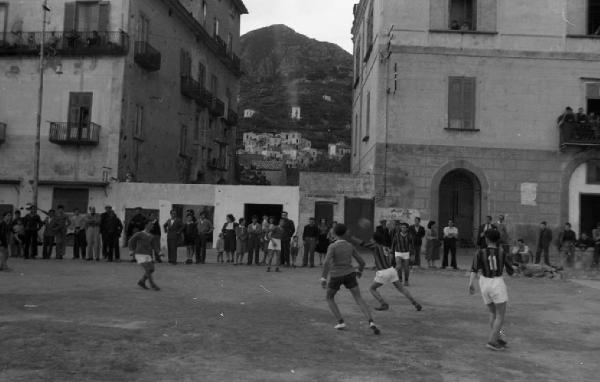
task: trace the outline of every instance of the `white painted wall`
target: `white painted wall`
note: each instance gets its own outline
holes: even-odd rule
[[[579,238],[580,230],[580,194],[596,194],[600,195],[600,185],[586,184],[586,178],[587,164],[583,163],[572,174],[569,185],[569,221],[572,225],[572,229],[576,232]]]

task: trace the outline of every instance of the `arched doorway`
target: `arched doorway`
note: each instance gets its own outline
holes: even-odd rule
[[[459,242],[462,247],[474,246],[474,238],[480,221],[482,188],[479,179],[470,171],[463,169],[457,169],[449,172],[442,178],[439,188],[439,224],[440,230],[447,225],[448,220],[452,219],[459,231]]]
[[[591,236],[592,231],[600,220],[600,160],[590,160],[586,162],[578,165],[571,175],[569,183],[569,210],[568,219],[578,236],[582,233],[586,233]]]

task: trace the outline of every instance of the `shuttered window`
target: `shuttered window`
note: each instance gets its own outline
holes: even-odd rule
[[[448,129],[454,129],[471,130],[475,129],[475,101],[476,79],[472,77],[449,77],[449,83],[448,106]]]
[[[105,1],[96,2],[92,1],[86,2],[66,2],[64,10],[64,30],[69,31],[76,30],[82,32],[90,32],[94,31],[103,32],[109,31],[110,7],[110,2]]]
[[[0,3],[0,42],[1,42],[5,41],[6,37],[7,24],[8,10],[8,5],[4,3]]]
[[[185,77],[187,78],[191,77],[191,57],[189,52],[183,49],[180,52],[180,71],[181,77]]]

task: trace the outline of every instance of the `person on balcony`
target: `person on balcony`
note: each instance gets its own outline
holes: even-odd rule
[[[567,106],[564,112],[557,119],[557,124],[568,123],[572,123],[576,121],[575,114],[573,113],[573,109],[569,106]]]
[[[588,124],[588,117],[584,111],[585,110],[581,107],[580,107],[575,115],[576,122],[580,124]]]

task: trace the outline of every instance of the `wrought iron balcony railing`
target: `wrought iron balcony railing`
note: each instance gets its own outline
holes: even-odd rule
[[[181,76],[181,94],[188,98],[195,100],[199,98],[201,87],[198,81],[194,80],[191,76]]]
[[[560,135],[560,146],[561,150],[569,146],[592,147],[600,148],[600,125],[592,123],[563,122],[559,125]]]
[[[212,93],[200,85],[200,89],[199,94],[197,99],[196,97],[196,103],[200,106],[207,108],[211,107],[213,99],[213,97]]]
[[[213,100],[212,105],[210,110],[212,114],[216,117],[223,117],[225,113],[225,103],[216,97],[213,97]]]
[[[0,143],[1,143],[5,142],[6,138],[6,129],[7,125],[4,123],[0,122]]]
[[[161,66],[161,53],[153,47],[147,42],[143,41],[139,41],[135,43],[134,61],[143,68],[149,71],[156,71],[160,70]]]
[[[4,34],[5,38],[0,41],[0,56],[15,55],[38,55],[43,41],[48,55],[66,56],[109,55],[123,55],[128,52],[129,44],[129,38],[126,32],[118,31],[97,31],[89,32],[72,31],[68,32],[10,32]]]
[[[227,44],[222,38],[217,35],[218,36],[214,36],[214,38],[217,44],[218,52],[221,54],[226,56],[227,54]]]
[[[49,138],[50,142],[61,145],[73,145],[90,146],[99,144],[100,130],[100,126],[94,123],[50,122],[50,131]]]

